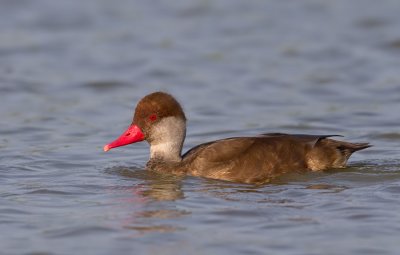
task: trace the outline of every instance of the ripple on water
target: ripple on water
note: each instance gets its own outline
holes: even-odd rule
[[[83,194],[79,192],[73,193],[75,192],[69,192],[57,190],[51,189],[38,189],[24,193],[27,194],[32,194],[49,195],[73,195],[80,194],[80,195]]]
[[[131,225],[133,226],[124,226],[125,229],[134,230],[138,232],[139,234],[139,236],[137,237],[144,235],[144,234],[155,233],[170,233],[178,231],[182,231],[186,229],[185,228],[176,226],[168,225],[162,225],[142,226],[135,226]]]
[[[9,214],[10,215],[28,215],[32,213],[23,210],[11,208],[3,208],[5,209],[0,209],[0,215],[4,216]]]
[[[142,167],[138,165],[133,165],[128,167],[126,166],[114,166],[106,168],[104,171],[107,174],[120,176],[125,177],[145,180],[145,179],[149,178],[149,171],[147,171]]]
[[[132,84],[127,84],[127,83],[115,80],[97,80],[99,81],[95,81],[87,82],[82,85],[84,88],[88,88],[98,92],[102,92],[107,91],[120,89],[126,87],[132,87]]]
[[[357,20],[355,24],[359,27],[365,29],[375,29],[383,27],[391,23],[386,19],[381,17],[365,17],[358,20]]]
[[[390,142],[390,141],[395,142],[399,142],[400,140],[400,133],[393,132],[389,132],[387,133],[382,133],[371,135],[369,135],[370,138],[376,140],[374,139],[384,140]]]
[[[183,216],[190,215],[191,213],[190,211],[182,210],[169,210],[164,209],[160,210],[148,210],[140,212],[137,215],[138,217],[149,218],[168,219],[179,218]]]
[[[317,190],[322,190],[327,192],[331,192],[335,193],[340,192],[344,190],[348,189],[348,187],[339,185],[327,184],[321,183],[317,183],[319,184],[312,184],[305,187],[306,189]]]
[[[390,193],[394,195],[396,195],[400,194],[400,182],[398,182],[398,183],[386,186],[380,189],[380,191]]]
[[[65,227],[57,229],[48,230],[44,231],[44,235],[49,238],[60,238],[71,237],[86,236],[91,234],[95,234],[97,235],[102,234],[106,234],[111,233],[116,231],[116,229],[108,227],[93,225],[95,226],[79,226]]]
[[[400,49],[400,37],[399,39],[395,39],[391,41],[390,41],[383,45],[383,47],[384,49],[393,50],[399,51]]]

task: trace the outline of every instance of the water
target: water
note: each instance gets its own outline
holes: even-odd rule
[[[0,248],[1,254],[306,254],[398,254],[400,223],[400,133],[399,129],[400,91],[400,2],[396,0],[280,1],[206,1],[105,1],[1,0],[0,11]],[[183,105],[189,120],[185,150],[200,143],[224,137],[272,132],[283,132],[344,135],[347,141],[370,142],[375,146],[351,157],[350,167],[342,171],[291,176],[269,185],[253,186],[196,178],[159,175],[142,170],[148,158],[148,146],[143,142],[106,153],[102,152],[102,146],[118,136],[129,125],[137,99],[157,89],[172,93]]]

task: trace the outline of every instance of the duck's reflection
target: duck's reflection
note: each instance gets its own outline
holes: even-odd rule
[[[131,168],[125,167],[114,167],[107,170],[105,170],[109,173],[116,174],[127,179],[124,180],[133,180],[135,179],[140,182],[135,184],[131,188],[136,189],[136,193],[144,198],[151,200],[162,201],[171,201],[185,198],[182,189],[182,181],[183,177],[175,175],[167,174],[163,174],[151,171],[146,170],[142,168],[135,167]]]
[[[158,174],[148,171],[150,173],[156,177],[147,181],[148,187],[143,191],[142,195],[151,199],[161,201],[172,201],[184,198],[184,194],[182,190],[182,177],[167,175]]]
[[[120,197],[118,203],[118,214],[121,214],[121,208],[123,208],[124,215],[120,215],[122,218],[120,222],[122,228],[126,229],[135,230],[133,237],[141,236],[152,233],[174,232],[184,229],[178,225],[179,221],[173,220],[187,215],[191,213],[185,210],[177,209],[175,201],[180,199],[184,199],[184,194],[182,190],[182,177],[171,175],[157,173],[145,170],[142,168],[114,167],[106,170],[105,172],[123,177],[124,181],[134,181],[131,186],[120,186],[117,188]]]

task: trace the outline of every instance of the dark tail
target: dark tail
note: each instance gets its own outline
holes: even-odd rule
[[[369,143],[353,143],[342,141],[335,140],[324,137],[322,139],[318,139],[317,143],[315,145],[310,151],[307,157],[308,158],[307,165],[308,163],[308,168],[314,171],[323,170],[330,168],[342,168],[346,166],[348,160],[353,153],[360,150],[367,148],[371,146]]]
[[[340,145],[336,148],[348,159],[354,152],[368,148],[372,146],[368,143],[354,143],[344,142],[340,142]]]

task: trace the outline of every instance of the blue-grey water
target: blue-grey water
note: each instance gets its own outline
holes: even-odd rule
[[[78,0],[61,1],[47,0],[0,0],[0,254],[58,255],[77,254],[324,254],[400,254],[400,2],[396,0],[274,0],[215,0],[138,1]],[[136,102],[145,95],[156,90],[166,91],[176,96],[183,106],[189,121],[184,151],[200,143],[224,137],[272,132],[282,132],[343,135],[346,140],[357,142],[371,142],[375,147],[356,153],[351,159],[349,169],[290,176],[276,183],[259,186],[245,185],[191,177],[183,178],[156,174],[143,170],[148,157],[148,145],[144,143],[127,146],[104,153],[101,146],[114,139],[129,125]]]

